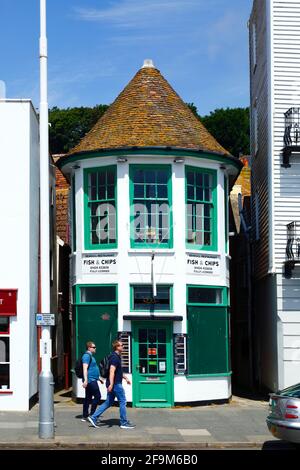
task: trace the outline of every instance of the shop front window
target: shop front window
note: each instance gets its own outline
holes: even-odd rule
[[[156,291],[157,289],[156,296],[153,295],[153,287],[151,285],[147,285],[143,286],[132,286],[133,310],[138,311],[172,311],[172,286],[157,286]]]

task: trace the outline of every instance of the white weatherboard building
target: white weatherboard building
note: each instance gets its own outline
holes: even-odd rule
[[[0,216],[1,220],[0,241],[0,410],[14,410],[25,411],[29,409],[30,400],[37,392],[37,342],[35,320],[38,302],[38,259],[39,237],[39,141],[38,118],[30,100],[9,100],[1,99],[0,104]]]
[[[147,61],[94,127],[68,155],[60,159],[58,165],[71,182],[72,247],[71,272],[73,291],[73,360],[84,352],[86,340],[96,342],[98,362],[111,351],[111,341],[120,336],[125,344],[123,366],[132,381],[132,386],[125,385],[127,398],[135,407],[170,407],[177,403],[224,400],[231,397],[231,381],[229,321],[228,191],[230,179],[234,179],[242,165],[217,143],[174,91],[151,62]],[[74,376],[73,385],[74,395],[80,399],[85,395],[81,382]],[[102,398],[106,397],[106,388],[102,385]]]
[[[300,150],[299,143],[300,89],[300,2],[296,0],[255,0],[249,23],[250,37],[251,125],[253,219],[254,233],[255,316],[256,378],[264,386],[272,390],[280,389],[299,382],[300,372],[300,265],[299,234],[300,210]]]

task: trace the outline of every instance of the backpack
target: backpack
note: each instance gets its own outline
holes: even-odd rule
[[[103,378],[109,378],[110,361],[111,355],[111,354],[107,355],[106,355],[101,361],[99,365],[100,375]]]
[[[74,369],[75,373],[77,377],[83,379],[84,377],[83,372],[83,368],[82,355],[81,358],[76,360],[75,366]],[[90,355],[90,361],[88,367],[88,369],[90,365],[92,360],[92,355]]]

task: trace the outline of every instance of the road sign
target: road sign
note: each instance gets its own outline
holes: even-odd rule
[[[47,314],[37,313],[36,316],[36,325],[39,326],[55,326],[55,314]]]

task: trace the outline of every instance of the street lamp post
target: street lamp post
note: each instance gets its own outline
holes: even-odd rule
[[[46,24],[46,0],[40,0],[40,106],[39,110],[40,126],[40,235],[41,285],[41,313],[50,313],[50,239],[49,216],[49,204],[50,200],[49,193],[49,128],[47,78],[47,47]],[[39,377],[39,437],[45,439],[54,438],[54,404],[53,397],[54,389],[53,376],[51,370],[51,343],[50,326],[42,326],[42,333],[40,343],[40,347],[42,362],[42,368]]]

